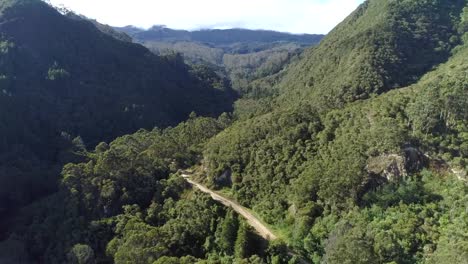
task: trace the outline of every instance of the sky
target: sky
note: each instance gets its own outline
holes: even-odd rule
[[[170,28],[193,30],[200,29],[217,28],[221,29],[232,28],[264,29],[295,33],[307,33],[326,34],[365,0],[49,0],[53,5],[64,6],[78,13],[112,26],[121,26],[132,25],[143,28],[148,28],[154,25],[164,25]]]

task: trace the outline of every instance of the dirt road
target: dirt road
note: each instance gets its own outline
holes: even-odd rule
[[[277,236],[257,218],[252,214],[246,208],[231,200],[223,196],[192,180],[188,174],[182,174],[182,177],[188,182],[201,191],[210,195],[214,200],[219,202],[228,207],[230,207],[239,214],[246,219],[249,224],[264,238],[268,240],[273,240],[277,239]]]

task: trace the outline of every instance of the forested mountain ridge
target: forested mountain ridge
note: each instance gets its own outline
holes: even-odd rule
[[[449,246],[445,240],[454,227],[467,224],[462,204],[466,201],[467,186],[453,178],[443,179],[449,172],[447,166],[456,167],[466,178],[467,152],[467,99],[468,92],[466,54],[468,10],[467,1],[388,1],[372,0],[366,2],[321,41],[319,46],[306,51],[301,60],[290,65],[275,88],[279,95],[260,100],[250,113],[253,117],[238,121],[209,141],[205,150],[205,164],[208,168],[207,182],[218,188],[229,188],[238,201],[261,215],[264,220],[289,233],[290,243],[316,263],[380,263],[387,262],[408,263],[467,262],[467,255],[459,253],[467,248],[463,241],[463,233],[452,234],[454,243]],[[387,231],[395,233],[393,239],[383,235],[379,229],[388,218],[409,213],[407,206],[413,207],[411,229],[428,228],[420,226],[422,219],[432,218],[434,232],[414,231],[417,236],[435,236],[427,239],[410,238],[395,226],[386,225]],[[446,202],[455,198],[457,217],[441,224],[449,212]],[[420,212],[438,205],[437,217],[430,217]],[[249,108],[241,108],[239,116],[249,117]],[[374,223],[375,229],[362,230]],[[410,244],[406,246],[397,244],[409,240]],[[434,188],[434,184],[441,184],[442,188]],[[420,173],[424,168],[433,170]],[[426,198],[437,194],[439,198]],[[381,218],[372,218],[381,213]]]
[[[307,100],[314,97],[317,101],[324,100],[331,107],[341,106],[347,102],[368,98],[373,94],[379,94],[395,88],[404,87],[415,82],[425,73],[440,63],[446,61],[450,55],[450,50],[461,42],[457,32],[456,25],[460,19],[459,12],[465,1],[384,1],[366,1],[344,21],[328,34],[316,49],[311,49],[305,54],[303,59],[292,67],[280,86],[287,97],[296,93]]]
[[[309,49],[277,74],[263,78],[251,84],[274,91],[240,100],[233,119],[226,113],[216,119],[190,115],[189,119],[173,128],[146,130],[118,138],[110,144],[100,143],[93,149],[81,149],[81,159],[64,166],[59,192],[23,209],[17,217],[7,239],[0,243],[0,261],[14,263],[112,263],[255,264],[300,263],[300,259],[289,256],[287,246],[312,263],[402,263],[447,264],[468,262],[466,235],[468,223],[467,211],[468,187],[465,180],[468,160],[468,1],[420,0],[367,0],[316,47]],[[180,169],[194,167],[202,171],[197,179],[233,198],[275,229],[281,240],[268,244],[262,241],[234,214],[188,186],[180,176]],[[202,76],[214,77],[199,67]]]
[[[303,101],[307,104],[314,104],[318,111],[325,112],[338,107],[342,107],[347,103],[363,99],[414,83],[425,73],[449,58],[451,49],[460,43],[460,37],[457,33],[457,24],[460,18],[459,10],[464,5],[463,1],[450,1],[442,3],[435,1],[389,1],[381,3],[377,1],[366,1],[356,10],[325,37],[316,48],[310,48],[300,55],[301,59],[295,59],[281,74],[281,78],[270,78],[260,79],[250,84],[249,91],[259,90],[260,97],[275,95],[260,101],[242,100],[238,102],[239,116],[248,116],[248,111],[263,113]]]
[[[304,45],[311,45],[319,42],[323,35],[317,34],[293,34],[274,31],[264,30],[232,29],[211,29],[190,31],[182,30],[176,30],[168,28],[164,26],[154,26],[146,31],[132,26],[117,28],[116,29],[126,33],[138,41],[192,41],[202,43],[208,43],[216,46],[236,44],[237,43],[262,43],[285,42],[292,42]]]
[[[40,0],[1,0],[0,5],[0,135],[0,182],[1,212],[27,202],[56,188],[56,177],[62,163],[77,159],[68,151],[79,152],[88,144],[92,146],[103,140],[110,140],[120,135],[136,131],[141,128],[163,127],[176,124],[187,118],[192,111],[205,115],[217,116],[224,111],[230,111],[235,95],[228,86],[216,86],[200,77],[200,73],[186,65],[179,56],[158,57],[142,46],[118,40],[99,31],[91,22],[63,15]]]

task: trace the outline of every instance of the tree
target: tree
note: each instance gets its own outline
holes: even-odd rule
[[[67,258],[70,264],[94,264],[95,262],[94,252],[92,248],[90,246],[82,244],[76,244],[70,251],[67,255]]]
[[[228,255],[232,255],[234,252],[234,247],[236,239],[238,228],[239,230],[239,221],[237,215],[231,210],[229,210],[221,225],[221,232],[217,242],[223,252]]]
[[[284,264],[288,263],[289,259],[287,246],[285,242],[281,240],[275,240],[270,242],[266,251],[268,255],[269,263],[276,264]]]
[[[249,251],[250,246],[249,243],[249,230],[247,226],[246,227],[246,223],[242,222],[239,226],[235,243],[235,257],[238,259],[243,259],[248,257],[250,252]]]
[[[464,206],[462,208],[459,212],[455,211],[451,213],[459,213],[460,215],[451,220],[452,224],[451,222],[447,227],[443,226],[442,234],[437,244],[437,248],[434,253],[430,257],[428,263],[433,264],[440,264],[463,263],[468,263],[468,243],[467,239],[468,213],[463,209]]]
[[[365,235],[365,229],[360,226],[352,227],[348,223],[342,222],[333,233],[332,232],[326,242],[324,260],[323,258],[323,263],[330,264],[367,264],[378,263],[377,259],[373,251],[371,242]]]

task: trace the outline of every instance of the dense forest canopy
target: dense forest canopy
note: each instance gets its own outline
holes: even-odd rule
[[[214,63],[207,65],[205,55],[187,65],[179,55],[157,57],[142,46],[119,40],[112,31],[75,17],[64,17],[36,0],[11,1],[1,4],[0,84],[10,88],[0,90],[0,124],[1,140],[0,195],[11,194],[10,190],[24,186],[23,196],[41,188],[32,179],[15,175],[35,175],[34,180],[55,182],[57,174],[46,172],[61,170],[58,191],[39,199],[36,193],[32,199],[4,196],[0,201],[35,201],[0,222],[9,228],[0,235],[0,263],[198,263],[202,264],[385,263],[467,263],[468,187],[468,0],[367,0],[315,47],[290,52],[295,46],[282,55],[275,43],[252,54],[225,54],[225,50],[205,46],[188,39],[166,47],[194,50],[192,58],[211,50]],[[181,170],[195,171],[194,179],[249,208],[280,237],[274,241],[264,241],[234,212],[192,188],[181,176]],[[30,39],[30,29],[45,23],[34,19],[34,14],[47,17],[86,34],[78,36],[55,28],[39,27],[37,39]],[[176,32],[163,28],[152,28],[154,32],[187,39],[187,31]],[[233,73],[244,71],[235,85],[232,77],[223,78],[221,66]],[[242,95],[231,108],[234,97],[229,81]],[[90,47],[79,40],[86,37],[102,46]],[[139,29],[125,28],[129,35],[143,33]],[[145,107],[129,105],[134,100],[142,100]],[[53,151],[44,151],[46,143],[58,147]],[[7,176],[13,176],[22,184],[13,185]],[[112,110],[115,103],[125,114]],[[61,54],[72,47],[77,53]],[[99,142],[121,135],[110,143]],[[23,20],[6,19],[22,15]],[[140,127],[135,134],[123,135]],[[54,36],[46,44],[45,36]],[[115,118],[110,125],[106,118]]]
[[[187,118],[192,111],[209,116],[216,116],[225,111],[230,111],[235,95],[228,86],[216,86],[201,78],[196,71],[187,66],[179,56],[158,57],[142,46],[118,40],[100,31],[90,22],[74,17],[64,16],[41,1],[27,0],[2,0],[0,18],[0,150],[0,213],[7,209],[14,209],[17,204],[24,204],[55,189],[57,176],[62,164],[75,160],[69,151],[77,152],[86,145],[91,147],[104,140],[108,141],[120,135],[134,132],[141,128],[164,127],[174,125]]]
[[[261,215],[263,219],[286,233],[290,243],[314,262],[339,263],[384,263],[394,261],[398,263],[436,263],[446,256],[446,263],[467,261],[466,256],[458,254],[466,249],[462,233],[444,233],[456,225],[468,223],[462,204],[466,198],[466,177],[467,155],[466,151],[468,78],[467,73],[466,19],[467,1],[374,1],[366,2],[326,37],[319,46],[306,51],[300,60],[290,66],[273,87],[277,92],[272,96],[251,101],[248,108],[245,102],[236,109],[243,118],[210,140],[205,151],[205,164],[209,167],[206,182],[217,188],[228,188],[239,201]],[[413,207],[413,232],[404,234],[394,226],[387,226],[388,232],[395,232],[394,241],[385,241],[390,237],[378,233],[386,217],[405,218],[410,209],[405,206]],[[420,213],[433,207],[438,207],[432,224],[422,225],[429,216]],[[448,250],[445,239],[453,234],[452,250]],[[452,198],[457,206],[452,209],[443,205]],[[435,236],[425,240],[408,238],[414,232],[417,237]],[[445,220],[451,209],[458,213],[456,217]],[[376,222],[375,231],[367,227],[372,221]],[[401,246],[399,240],[412,241],[406,246]],[[447,187],[457,181],[460,177],[459,187]],[[373,219],[376,212],[383,216],[381,220]],[[420,172],[424,168],[431,168],[433,172]],[[223,176],[227,174],[231,176],[227,182]],[[453,178],[448,177],[452,172],[457,172]],[[445,187],[433,189],[438,184]]]

